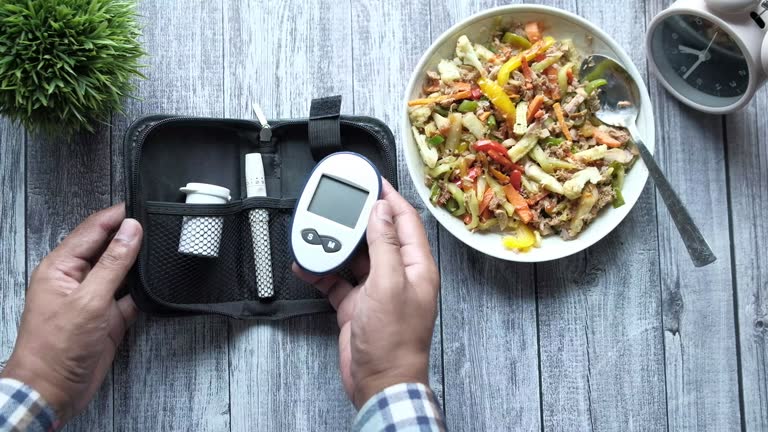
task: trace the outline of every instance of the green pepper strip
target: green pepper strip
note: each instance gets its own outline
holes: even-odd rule
[[[490,115],[487,121],[487,123],[488,127],[492,130],[495,130],[497,127],[497,123],[496,119],[494,115]]]
[[[529,49],[532,45],[529,40],[521,36],[510,32],[508,32],[503,35],[502,41],[503,43],[512,45],[524,49]]]
[[[467,113],[476,111],[478,107],[478,103],[475,101],[465,100],[458,106],[458,111],[462,113]]]
[[[625,203],[622,192],[625,174],[625,166],[617,162],[612,162],[610,166],[613,170],[612,188],[615,196],[613,202],[613,207],[618,208],[624,205]]]
[[[452,183],[448,183],[447,187],[449,191],[458,204],[458,208],[451,213],[455,216],[459,216],[464,215],[466,211],[464,203],[464,193],[456,184]]]
[[[569,63],[559,69],[558,74],[558,82],[562,96],[567,93],[568,85],[568,71],[573,69],[574,65],[573,63]]]
[[[564,142],[565,142],[565,138],[548,137],[542,140],[542,142],[548,146],[558,146]]]
[[[445,140],[443,136],[439,135],[436,135],[427,140],[428,144],[434,147],[444,143]]]
[[[434,111],[444,117],[446,117],[449,115],[449,111],[446,109],[439,105],[435,105],[433,109],[434,109]]]
[[[600,87],[604,86],[604,85],[608,84],[607,80],[603,79],[599,79],[591,81],[586,85],[585,90],[588,96],[589,95],[590,95],[596,90]]]
[[[430,192],[430,201],[434,206],[437,202],[438,197],[439,199],[440,193],[440,188],[437,182],[434,182],[432,186]]]
[[[563,54],[559,53],[555,55],[550,56],[543,60],[531,66],[532,70],[538,73],[542,73],[545,70],[559,61]]]

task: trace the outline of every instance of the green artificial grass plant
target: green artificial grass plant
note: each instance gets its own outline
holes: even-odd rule
[[[140,29],[136,21],[136,1],[106,0],[1,0],[0,5],[0,114],[21,122],[29,131],[41,131],[48,134],[69,134],[82,129],[93,131],[93,122],[107,122],[112,111],[121,111],[122,99],[134,91],[133,76],[141,76],[139,60],[145,53],[138,41]]]

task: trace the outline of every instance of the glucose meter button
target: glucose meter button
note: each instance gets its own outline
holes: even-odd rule
[[[304,241],[312,245],[321,245],[322,243],[321,237],[319,235],[316,230],[312,229],[306,229],[302,230],[301,234]]]
[[[341,243],[337,240],[335,238],[326,236],[322,236],[321,239],[323,248],[325,252],[330,253],[338,252],[341,248]]]

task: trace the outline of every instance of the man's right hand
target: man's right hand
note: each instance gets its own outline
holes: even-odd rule
[[[340,361],[343,384],[348,395],[358,409],[370,398],[387,387],[404,382],[428,384],[428,365],[430,346],[436,317],[439,286],[439,275],[431,253],[424,228],[415,209],[396,192],[388,182],[384,181],[383,199],[377,202],[373,209],[367,230],[368,256],[360,256],[353,261],[352,270],[361,284],[356,287],[337,275],[318,277],[304,272],[294,264],[294,273],[327,295],[337,314],[337,320],[341,330],[339,339]]]

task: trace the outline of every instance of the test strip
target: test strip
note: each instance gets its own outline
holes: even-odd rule
[[[268,298],[274,296],[269,225],[269,212],[264,209],[252,209],[249,213],[249,219],[253,250],[253,254],[258,298]],[[257,153],[246,154],[245,161],[246,191],[248,197],[265,197],[267,194],[263,164],[261,154]]]

